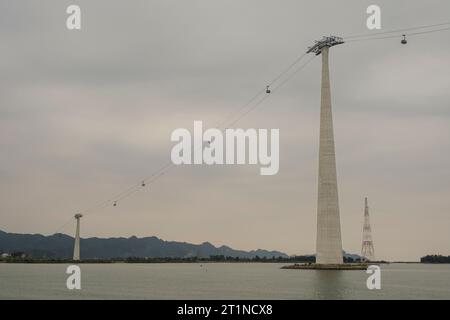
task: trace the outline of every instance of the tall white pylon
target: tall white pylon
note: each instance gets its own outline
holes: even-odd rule
[[[315,45],[309,48],[307,53],[322,54],[322,71],[321,94],[320,125],[319,162],[318,186],[317,227],[316,254],[316,264],[343,264],[343,258],[339,207],[335,152],[330,84],[329,71],[329,48],[336,45],[344,43],[342,38],[331,36],[315,42]]]
[[[364,219],[363,234],[361,256],[364,260],[369,261],[374,261],[375,259],[374,247],[373,244],[371,232],[371,228],[369,216],[369,213],[368,200],[366,196],[365,201]]]
[[[75,261],[79,261],[80,259],[80,219],[82,216],[82,214],[77,214],[74,216],[76,220],[76,230],[74,246],[73,259]]]

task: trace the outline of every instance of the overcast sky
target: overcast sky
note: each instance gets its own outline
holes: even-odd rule
[[[0,8],[0,229],[8,232],[52,234],[74,214],[110,197],[146,177],[170,159],[170,133],[177,128],[192,128],[194,120],[203,120],[206,126],[213,126],[242,105],[305,50],[316,39],[331,33],[343,36],[369,32],[365,26],[367,6],[374,3],[381,5],[383,30],[439,23],[449,21],[450,3],[446,1],[301,1],[297,0],[81,1],[3,1]],[[343,247],[347,251],[359,254],[361,246],[364,198],[368,195],[376,256],[381,259],[414,260],[427,253],[450,253],[450,31],[409,38],[409,44],[403,47],[398,39],[350,43],[331,49],[330,61]],[[200,243],[204,241],[246,250],[259,248],[280,250],[290,254],[315,253],[320,90],[320,59],[314,59],[306,68],[235,126],[245,128],[280,128],[280,169],[277,176],[260,176],[258,166],[179,166],[154,184],[120,203],[88,214],[82,220],[82,237],[143,236],[155,235],[163,239]],[[81,5],[82,31],[66,30],[66,7],[74,3]],[[72,222],[60,231],[73,235],[75,226]]]

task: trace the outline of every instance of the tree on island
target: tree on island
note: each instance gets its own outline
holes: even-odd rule
[[[422,262],[420,263],[450,263],[450,256],[436,255],[426,255],[428,256],[421,257],[420,261]]]

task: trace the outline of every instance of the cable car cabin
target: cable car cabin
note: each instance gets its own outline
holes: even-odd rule
[[[403,39],[401,40],[401,44],[407,44],[406,35],[403,35]]]

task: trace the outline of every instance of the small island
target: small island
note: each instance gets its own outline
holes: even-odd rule
[[[421,257],[420,262],[423,263],[442,264],[449,264],[450,262],[450,256],[436,255],[427,255],[423,257]]]

